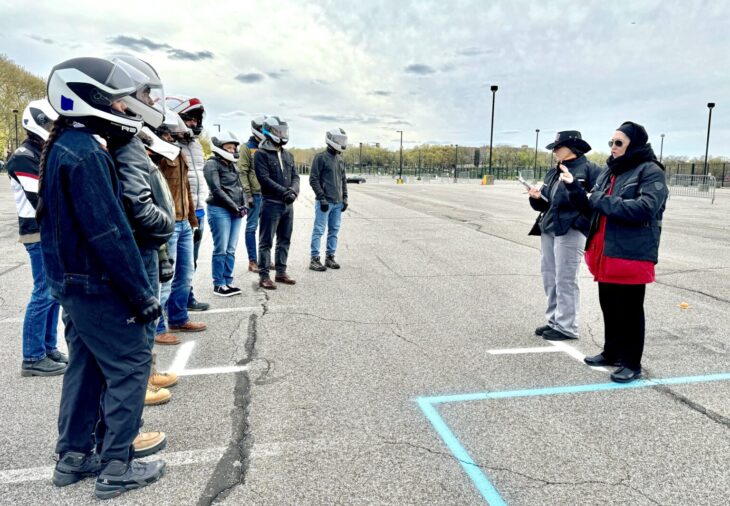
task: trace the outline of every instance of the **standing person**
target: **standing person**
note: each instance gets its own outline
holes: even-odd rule
[[[22,123],[28,137],[7,162],[6,167],[15,199],[19,224],[19,242],[23,244],[29,255],[33,280],[33,291],[25,312],[22,336],[22,348],[23,358],[21,368],[21,376],[51,376],[65,373],[68,357],[57,349],[57,327],[60,305],[52,296],[45,279],[39,229],[35,216],[38,199],[38,167],[42,150],[54,122],[58,115],[51,107],[47,100],[32,101],[23,111]]]
[[[310,270],[324,271],[328,268],[333,269],[339,269],[340,265],[335,261],[335,255],[342,214],[348,208],[348,195],[345,168],[341,153],[347,148],[347,136],[344,130],[338,128],[326,132],[326,150],[317,154],[314,158],[309,179],[310,185],[314,191],[316,199],[314,207],[315,215],[311,241],[311,253]],[[320,251],[321,237],[327,227],[326,257],[324,266],[320,260]]]
[[[260,277],[259,286],[271,290],[276,289],[277,285],[269,278],[273,240],[276,233],[275,281],[291,285],[296,283],[286,272],[288,254],[293,226],[294,213],[293,204],[299,193],[299,176],[295,168],[293,156],[282,147],[288,142],[289,129],[287,123],[275,116],[269,116],[264,122],[262,130],[265,138],[254,156],[254,167],[262,192],[262,204],[260,220],[258,268]]]
[[[262,116],[252,119],[251,124],[252,134],[247,143],[241,150],[241,160],[239,165],[244,192],[247,198],[248,213],[246,218],[245,241],[248,257],[248,271],[258,273],[257,259],[256,232],[258,224],[262,198],[261,193],[261,187],[256,177],[253,160],[260,143],[265,139],[262,129],[266,117]]]
[[[198,225],[193,231],[193,254],[194,272],[197,268],[197,262],[205,226],[205,205],[209,192],[205,179],[203,170],[205,162],[203,147],[198,139],[203,129],[203,122],[205,115],[205,109],[199,98],[189,97],[167,96],[165,100],[166,106],[174,112],[178,113],[185,124],[192,131],[192,136],[182,136],[176,141],[188,167],[188,177],[194,204]],[[211,304],[199,301],[195,297],[192,284],[188,302],[188,311],[207,311]]]
[[[235,262],[235,255],[242,219],[246,214],[246,198],[235,163],[239,157],[239,141],[231,131],[215,134],[211,139],[211,149],[214,155],[205,164],[204,173],[210,192],[208,199],[208,218],[214,243],[214,249],[212,257],[212,272],[214,294],[225,297],[241,294],[241,290],[233,284],[233,273]]]
[[[547,340],[578,339],[578,315],[580,303],[579,271],[589,226],[589,213],[580,211],[570,200],[565,186],[560,184],[558,167],[553,167],[547,173],[542,187],[529,190],[529,202],[532,208],[542,213],[540,222],[541,254],[541,271],[544,290],[547,297],[547,308],[545,314],[547,324],[536,329],[535,333]],[[585,189],[590,189],[594,185],[600,169],[583,156],[592,149],[578,131],[563,131],[557,133],[555,141],[545,147],[552,151],[558,165],[563,164]]]
[[[38,215],[45,272],[52,293],[64,308],[65,335],[69,349],[69,362],[63,383],[58,424],[59,432],[56,450],[59,456],[53,476],[55,486],[65,486],[98,473],[94,494],[103,499],[117,496],[128,490],[143,487],[159,479],[166,468],[163,461],[142,462],[133,459],[133,442],[140,426],[146,386],[150,371],[151,353],[144,326],[160,316],[161,307],[145,273],[145,268],[123,209],[114,163],[105,147],[106,140],[135,135],[142,126],[142,118],[128,111],[123,99],[137,91],[137,83],[124,68],[101,58],[75,58],[56,65],[52,70],[48,82],[48,100],[59,115],[40,157]]]
[[[648,141],[648,135],[644,127],[632,122],[624,122],[614,133],[610,142],[611,154],[607,161],[608,167],[602,171],[589,196],[568,169],[561,167],[562,173],[560,177],[570,191],[570,197],[581,207],[593,211],[586,249],[586,262],[598,285],[599,299],[604,319],[605,344],[602,353],[584,359],[591,366],[619,366],[610,376],[613,381],[625,383],[641,377],[641,366],[645,337],[644,297],[647,284],[655,280],[655,266],[657,262],[662,219],[668,194],[663,165],[658,161]]]
[[[160,302],[166,310],[167,327],[164,314],[158,322],[155,343],[163,345],[177,345],[181,340],[171,332],[199,332],[207,329],[207,324],[190,321],[187,306],[194,272],[193,251],[193,231],[198,225],[187,172],[187,164],[180,153],[174,160],[160,158],[159,167],[171,192],[175,209],[175,230],[167,245],[168,254],[174,265],[175,273],[171,281],[160,284]],[[172,143],[186,136],[188,131],[178,114],[167,110],[165,121],[159,130],[160,136],[164,141]]]

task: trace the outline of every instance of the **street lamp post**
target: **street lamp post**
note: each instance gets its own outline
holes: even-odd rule
[[[489,173],[492,174],[492,151],[493,135],[494,117],[494,113],[496,93],[498,89],[498,85],[491,85],[490,89],[493,95],[491,115],[490,139],[489,148]]]
[[[399,175],[399,179],[402,183],[403,160],[403,132],[404,131],[400,130],[395,131],[400,133],[400,160],[399,165],[400,163]]]
[[[221,125],[219,124],[213,124],[213,126],[216,126],[218,130],[219,134],[220,133],[220,129]]]
[[[708,158],[709,142],[710,134],[711,120],[712,110],[716,104],[711,102],[706,105],[708,106],[709,112],[708,123],[707,136],[706,147],[704,167],[704,175],[708,175]]]
[[[458,144],[456,144],[455,147],[455,159],[454,176],[454,180],[455,184],[457,182],[458,160]]]
[[[362,175],[362,147],[363,143],[361,141],[359,144],[359,166],[360,172]]]
[[[660,156],[659,160],[661,164],[662,161],[663,151],[663,146],[665,134],[663,133],[659,136],[661,137],[660,152]]]
[[[19,110],[17,109],[13,109],[12,112],[14,113],[15,119],[15,149],[18,149],[19,147],[18,125],[18,116]]]
[[[540,129],[536,129],[536,142],[535,146],[534,165],[534,177],[537,177],[536,170],[537,172],[537,163],[538,143]]]

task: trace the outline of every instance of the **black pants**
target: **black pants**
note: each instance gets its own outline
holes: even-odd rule
[[[293,228],[294,210],[293,205],[287,205],[283,203],[263,200],[260,217],[259,232],[258,265],[261,280],[269,277],[269,269],[271,262],[271,249],[273,244],[274,234],[276,234],[275,267],[278,275],[285,274],[287,265],[288,252]]]
[[[151,354],[146,327],[134,321],[129,307],[123,299],[113,293],[92,295],[65,295],[58,297],[64,309],[65,334],[69,351],[69,363],[64,376],[58,422],[59,435],[55,452],[62,454],[69,451],[88,453],[96,446],[103,462],[114,459],[128,461],[133,451],[132,444],[140,425],[151,361]]]
[[[620,361],[622,365],[634,369],[640,369],[645,339],[645,318],[643,306],[646,288],[646,284],[628,285],[605,283],[599,283],[599,299],[604,318],[605,336],[604,355],[607,359]]]

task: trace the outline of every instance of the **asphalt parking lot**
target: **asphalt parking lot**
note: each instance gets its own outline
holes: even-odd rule
[[[526,504],[726,505],[730,494],[730,191],[719,191],[715,201],[673,196],[667,204],[656,281],[646,294],[647,333],[643,381],[619,389],[609,381],[609,371],[585,367],[581,357],[601,351],[603,327],[595,283],[583,266],[580,340],[568,343],[548,343],[532,333],[542,322],[544,299],[539,272],[539,239],[526,236],[535,216],[520,185],[501,181],[494,185],[424,183],[397,185],[387,179],[350,186],[350,208],[344,216],[337,257],[343,269],[319,273],[308,270],[313,197],[303,176],[288,269],[298,284],[264,293],[246,267],[242,233],[235,276],[244,296],[223,299],[213,296],[210,274],[211,236],[206,233],[194,282],[197,298],[212,303],[212,311],[192,315],[210,326],[207,332],[184,335],[180,347],[158,347],[159,364],[182,375],[169,404],[144,409],[145,428],[167,432],[169,443],[158,456],[169,461],[168,474],[158,483],[113,500],[113,504],[300,504]],[[8,185],[0,185],[0,338],[0,382],[0,504],[94,504],[92,479],[58,490],[50,484],[61,378],[20,378],[22,316],[32,285],[27,253],[18,243],[15,209]]]

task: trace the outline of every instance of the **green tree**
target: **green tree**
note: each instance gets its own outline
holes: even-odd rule
[[[46,84],[43,79],[30,73],[4,55],[0,55],[0,143],[0,157],[5,157],[8,152],[12,152],[15,142],[15,131],[16,119],[12,109],[18,109],[18,139],[21,143],[25,137],[25,133],[20,122],[23,111],[30,101],[43,98],[46,94]]]

